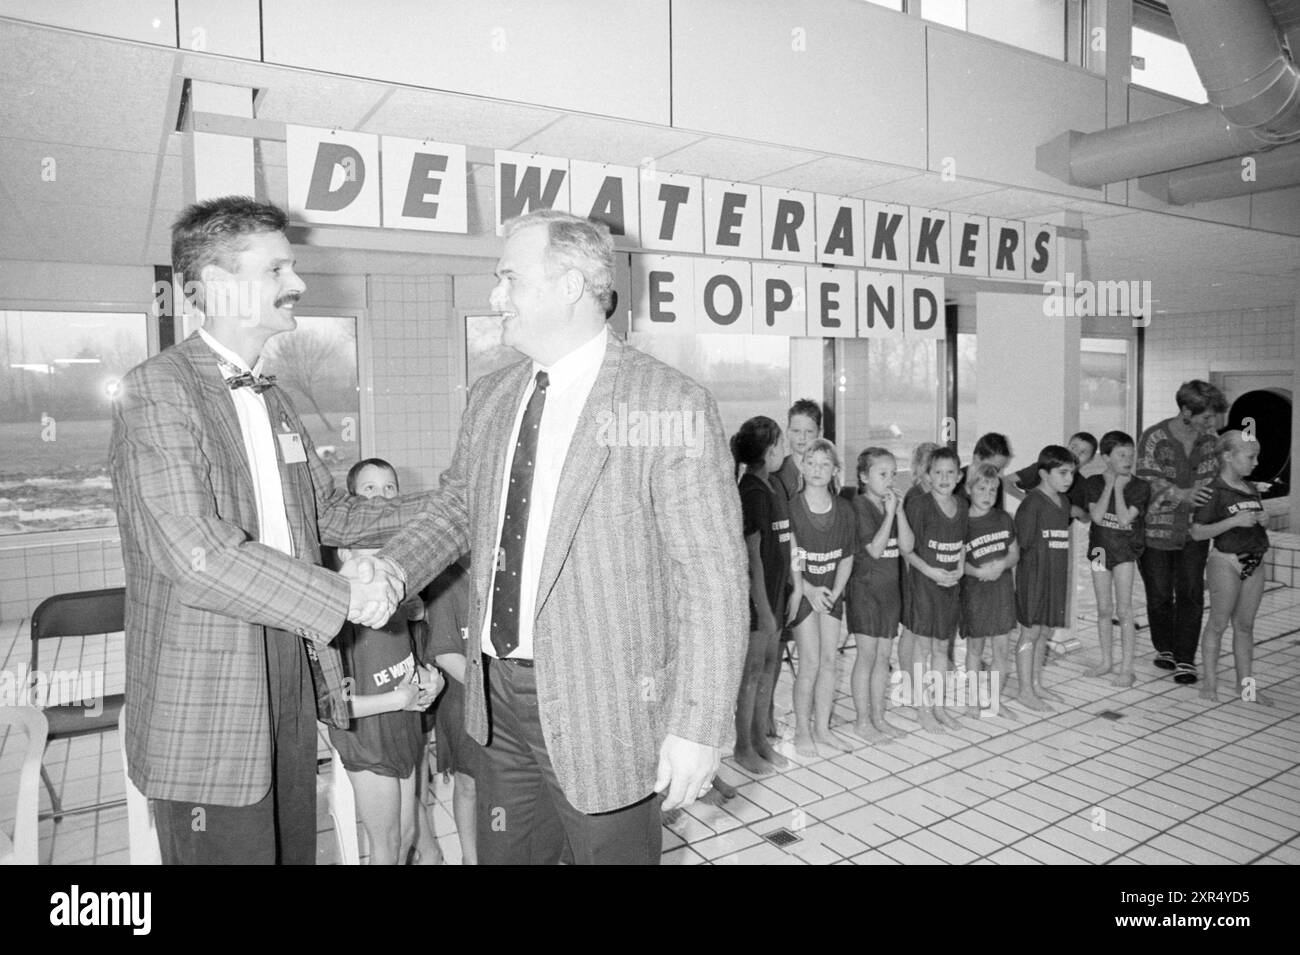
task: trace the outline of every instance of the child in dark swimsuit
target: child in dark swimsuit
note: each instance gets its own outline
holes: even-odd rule
[[[1088,551],[1096,601],[1101,662],[1085,672],[1084,676],[1097,677],[1110,673],[1114,665],[1112,615],[1117,615],[1121,629],[1121,651],[1119,668],[1112,681],[1116,687],[1127,688],[1135,683],[1134,664],[1136,636],[1132,594],[1136,563],[1144,547],[1143,517],[1150,502],[1151,492],[1149,482],[1133,476],[1135,442],[1131,436],[1121,431],[1110,431],[1101,438],[1100,451],[1106,466],[1104,473],[1083,479],[1084,497],[1091,516]]]
[[[1191,539],[1213,541],[1206,567],[1206,580],[1210,595],[1210,612],[1202,636],[1202,681],[1200,697],[1209,702],[1217,701],[1217,668],[1222,635],[1231,621],[1233,629],[1233,653],[1239,700],[1270,706],[1274,703],[1257,692],[1253,670],[1253,625],[1263,594],[1265,573],[1260,565],[1269,545],[1265,524],[1267,519],[1258,489],[1247,480],[1257,465],[1259,442],[1234,429],[1221,435],[1216,451],[1221,470],[1209,486],[1212,497],[1196,510],[1190,530]]]
[[[1026,496],[1016,513],[1015,520],[1020,557],[1016,577],[1016,609],[1021,631],[1017,649],[1018,701],[1029,709],[1040,711],[1051,710],[1043,698],[1064,702],[1059,695],[1043,688],[1042,668],[1052,631],[1065,625],[1069,578],[1071,505],[1066,496],[1075,475],[1075,457],[1066,447],[1053,445],[1043,448],[1038,459],[1039,482]]]
[[[833,702],[844,596],[857,548],[855,515],[851,504],[836,494],[833,482],[840,469],[837,451],[831,442],[820,438],[811,444],[804,457],[804,488],[791,502],[791,525],[798,545],[794,562],[794,589],[792,597],[798,608],[793,619],[798,656],[794,695],[796,721],[795,750],[800,756],[817,757],[820,747],[829,752],[847,752],[853,748],[830,731],[829,724]]]
[[[912,681],[912,697],[922,729],[933,733],[958,726],[955,717],[946,711],[944,704],[945,679],[937,694],[917,684],[916,673],[929,681],[934,673],[947,673],[949,666],[948,645],[955,639],[960,612],[959,585],[963,575],[963,555],[968,510],[964,501],[954,495],[960,467],[957,454],[949,448],[940,447],[931,454],[928,470],[931,493],[917,496],[905,506],[905,515],[913,534],[913,547],[899,546],[909,569],[908,628],[914,635],[917,649],[912,672],[903,674],[903,679]]]
[[[852,694],[856,711],[853,733],[867,742],[879,742],[904,733],[884,719],[891,644],[898,631],[902,612],[900,542],[911,543],[911,530],[902,511],[901,497],[893,486],[897,461],[887,449],[872,447],[863,451],[858,460],[859,492],[852,503],[857,516],[858,549],[851,573],[847,598],[849,628],[855,639],[856,656],[851,678]]]

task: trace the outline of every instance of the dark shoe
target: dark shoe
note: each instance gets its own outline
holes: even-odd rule
[[[1174,670],[1176,666],[1173,654],[1168,652],[1162,652],[1157,654],[1153,664],[1158,668],[1168,670]]]
[[[1175,682],[1186,685],[1195,684],[1198,680],[1198,675],[1195,666],[1189,663],[1177,663],[1173,678]]]

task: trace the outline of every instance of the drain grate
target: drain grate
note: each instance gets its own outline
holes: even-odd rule
[[[1109,720],[1116,721],[1123,718],[1123,714],[1113,710],[1104,710],[1096,715]]]
[[[797,835],[788,829],[783,827],[766,834],[762,837],[771,843],[779,847],[784,847],[795,843],[801,841],[801,837]]]

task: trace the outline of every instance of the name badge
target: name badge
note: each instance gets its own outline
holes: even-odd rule
[[[299,463],[306,463],[307,459],[304,446],[300,436],[297,432],[277,433],[283,460],[286,464]]]

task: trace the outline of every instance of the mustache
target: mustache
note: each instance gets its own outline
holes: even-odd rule
[[[276,308],[284,307],[287,304],[295,304],[300,301],[301,297],[300,293],[288,293],[277,298],[274,304]]]

